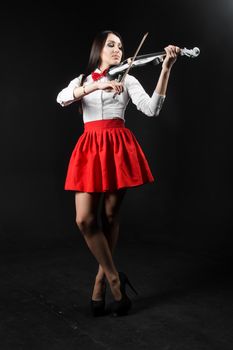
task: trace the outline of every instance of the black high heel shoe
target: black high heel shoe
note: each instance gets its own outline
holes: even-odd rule
[[[104,290],[102,294],[103,299],[101,300],[90,300],[91,311],[93,316],[95,317],[102,316],[106,314],[105,306],[105,302],[106,288],[107,287],[106,280],[104,280]]]
[[[118,272],[120,281],[120,289],[122,296],[123,297],[119,300],[116,300],[111,304],[110,309],[114,317],[119,316],[127,315],[132,306],[132,302],[126,293],[126,284],[128,284],[134,292],[134,293],[138,295],[138,293],[131,283],[130,282],[127,276],[124,272]]]

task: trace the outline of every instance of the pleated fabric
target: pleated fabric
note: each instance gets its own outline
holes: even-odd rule
[[[64,189],[69,190],[85,192],[99,192],[114,191],[122,188],[135,187],[149,182],[153,182],[154,178],[151,172],[148,162],[142,149],[132,131],[126,127],[123,119],[117,118],[113,119],[97,120],[84,123],[84,131],[79,138],[72,152],[69,162],[66,176]]]

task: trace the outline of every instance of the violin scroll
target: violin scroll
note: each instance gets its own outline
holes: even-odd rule
[[[200,49],[197,47],[192,48],[194,49],[189,49],[185,48],[181,49],[181,53],[180,54],[181,56],[186,55],[188,57],[194,58],[197,57],[200,53]]]

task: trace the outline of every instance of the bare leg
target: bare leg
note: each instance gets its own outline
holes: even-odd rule
[[[98,208],[100,197],[100,193],[95,193],[75,192],[76,216],[76,221],[79,228],[90,250],[98,262],[102,267],[106,277],[108,281],[113,295],[116,300],[120,300],[122,296],[120,289],[120,282],[118,272],[113,261],[111,251],[109,247],[108,242],[105,236],[101,230],[98,226],[97,219]]]
[[[118,240],[119,235],[120,213],[120,208],[124,197],[126,193],[126,189],[122,189],[114,192],[109,192],[104,194],[104,200],[101,215],[103,227],[103,231],[107,239],[112,254],[112,256]],[[94,293],[98,293],[98,286],[104,278],[104,273],[103,269],[101,265],[99,265],[98,272],[96,276],[96,282],[97,288],[94,288],[93,296],[94,298]]]

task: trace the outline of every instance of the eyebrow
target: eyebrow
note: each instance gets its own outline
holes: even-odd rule
[[[109,42],[116,43],[116,41],[108,39],[110,40],[106,41]],[[122,45],[120,41],[118,44],[121,45]]]

